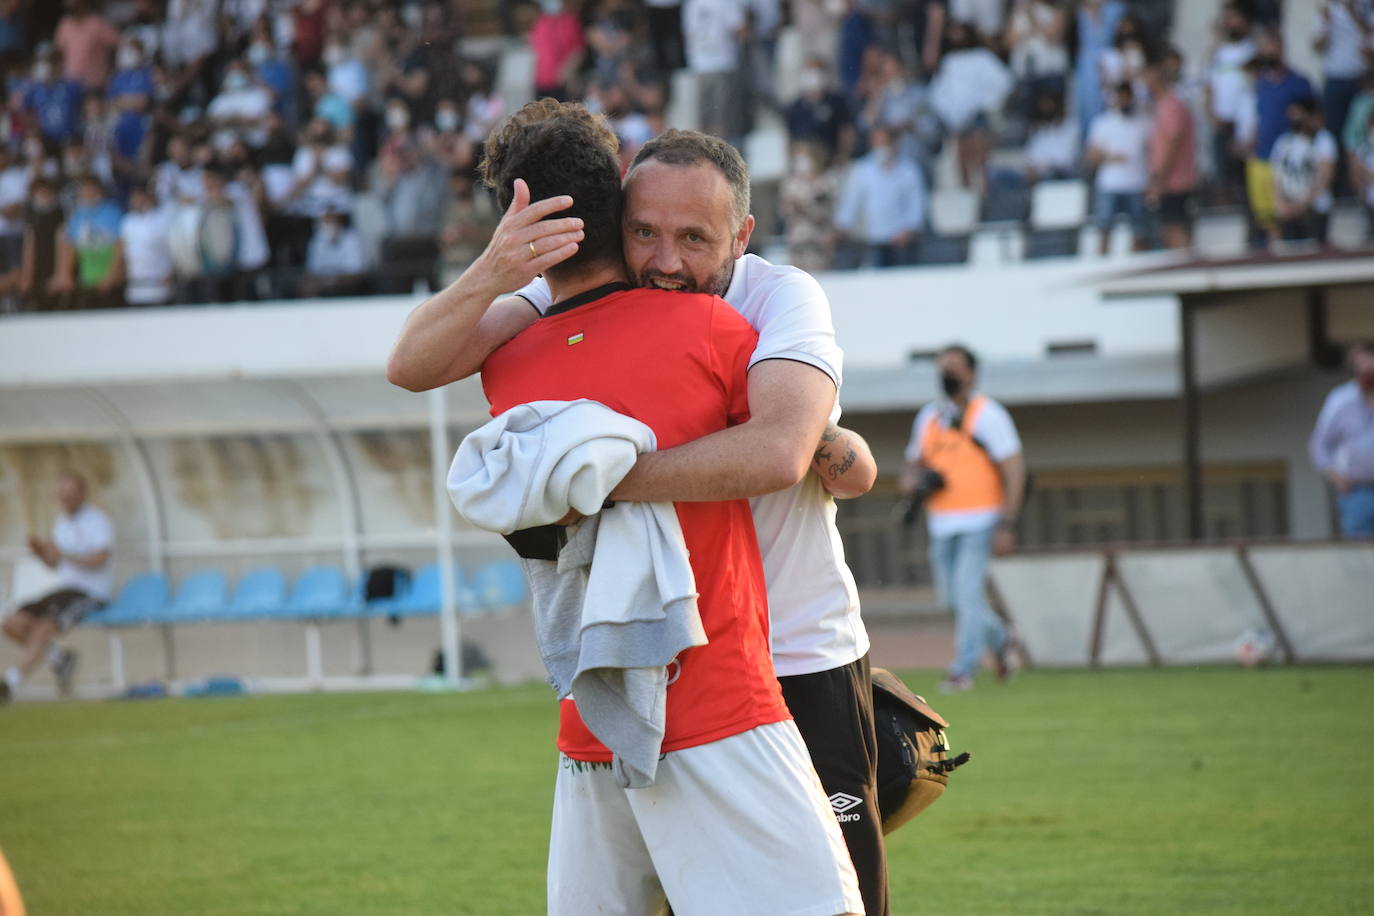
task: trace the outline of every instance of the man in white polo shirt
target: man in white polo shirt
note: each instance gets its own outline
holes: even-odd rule
[[[692,131],[669,131],[642,147],[626,176],[625,253],[630,276],[640,286],[719,294],[761,333],[749,372],[750,421],[672,449],[643,455],[612,497],[627,500],[706,501],[757,496],[751,503],[767,580],[774,665],[786,699],[832,805],[838,812],[869,916],[889,913],[885,853],[876,801],[876,756],[867,655],[869,644],[837,529],[833,496],[858,496],[869,489],[877,470],[862,438],[835,425],[842,363],[824,293],[809,274],[744,254],[754,223],[749,207],[747,170],[736,149],[717,139]],[[570,205],[566,197],[531,203],[519,182],[516,199],[475,268],[412,313],[390,357],[388,379],[411,390],[426,390],[477,372],[486,356],[538,319],[552,301],[546,284],[536,280],[513,297],[497,298],[574,252],[582,231],[575,221],[545,218]],[[813,431],[826,427],[818,447]]]
[[[56,572],[57,589],[15,610],[3,623],[3,633],[25,650],[19,664],[9,668],[0,682],[0,702],[8,701],[18,687],[45,658],[53,668],[63,693],[69,691],[76,664],[75,653],[54,646],[54,639],[110,599],[111,589],[111,554],[114,528],[108,515],[87,501],[86,480],[74,471],[65,471],[59,477],[56,493],[62,512],[53,527],[51,540],[31,535],[27,542],[32,553]]]

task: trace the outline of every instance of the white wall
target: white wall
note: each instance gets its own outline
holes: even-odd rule
[[[382,297],[366,299],[185,307],[140,311],[6,316],[0,336],[0,387],[198,379],[295,378],[357,374],[381,375],[392,343],[419,297]],[[1147,258],[1110,261],[1075,260],[1005,265],[995,269],[933,268],[822,274],[819,279],[830,297],[837,331],[850,367],[885,367],[904,364],[912,350],[932,350],[952,340],[963,340],[990,360],[1043,358],[1050,343],[1089,340],[1106,356],[1174,352],[1177,347],[1176,307],[1171,296],[1157,296],[1101,302],[1096,281],[1110,274],[1158,260]]]

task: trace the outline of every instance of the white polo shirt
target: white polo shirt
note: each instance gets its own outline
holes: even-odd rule
[[[869,640],[861,618],[856,585],[845,560],[842,541],[835,523],[836,505],[814,473],[792,488],[750,500],[767,583],[774,667],[779,677],[823,672],[854,662],[868,652]],[[767,359],[790,359],[811,365],[827,374],[839,388],[842,381],[842,351],[836,343],[828,300],[819,284],[809,274],[790,266],[773,264],[752,254],[736,260],[733,278],[724,297],[760,334],[750,366]],[[518,292],[542,314],[553,302],[546,282],[540,277]],[[839,421],[838,399],[830,420]]]
[[[60,515],[53,527],[52,539],[61,554],[80,556],[111,550],[113,543],[113,524],[107,514],[86,501],[73,515]],[[56,568],[57,587],[77,589],[101,601],[108,601],[112,592],[111,559],[98,568],[83,567],[63,557]]]

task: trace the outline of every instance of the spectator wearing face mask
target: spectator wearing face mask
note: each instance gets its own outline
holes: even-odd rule
[[[940,687],[945,693],[971,690],[985,650],[994,654],[999,681],[1010,675],[1009,655],[1014,641],[987,601],[985,576],[991,556],[1009,554],[1015,547],[1015,531],[1024,498],[1025,464],[1020,439],[1010,415],[1001,404],[977,391],[977,359],[967,347],[951,344],[937,355],[943,397],[923,407],[914,421],[898,486],[901,495],[924,499],[930,540],[930,560],[937,591],[956,617],[955,656]]]
[[[1281,237],[1286,240],[1312,239],[1325,246],[1332,203],[1332,186],[1339,153],[1337,144],[1331,133],[1323,128],[1320,109],[1315,99],[1308,98],[1290,103],[1288,107],[1290,130],[1277,139],[1272,150],[1270,162],[1274,177],[1275,212]]]
[[[441,234],[443,267],[446,276],[456,277],[482,253],[491,237],[499,218],[492,205],[484,200],[480,202],[475,193],[472,169],[452,169],[449,175],[449,194],[443,212]]]
[[[853,117],[845,97],[832,85],[823,60],[813,58],[797,78],[798,95],[788,108],[786,114],[789,141],[793,144],[815,144],[824,152],[823,169],[838,163],[847,163],[854,143]]]
[[[307,138],[310,132],[317,129],[313,122],[322,120],[330,127],[338,131],[349,131],[354,125],[356,115],[353,107],[345,98],[331,90],[322,71],[311,70],[306,72],[304,79],[305,95],[307,103],[306,112],[311,123],[306,126]]]
[[[269,90],[254,82],[251,68],[246,61],[232,61],[225,71],[220,92],[209,104],[206,114],[216,131],[219,143],[227,143],[230,138],[241,138],[253,148],[260,148],[266,141],[266,120],[272,109],[272,96]]]
[[[365,102],[372,88],[372,76],[365,63],[355,55],[351,47],[342,35],[334,35],[326,44],[322,55],[325,71],[326,82],[330,91],[339,96],[356,109],[360,104]]]
[[[1043,94],[1035,100],[1036,115],[1032,123],[1026,150],[1026,165],[1025,178],[1029,184],[1044,180],[1073,178],[1079,174],[1080,144],[1076,125],[1065,115],[1063,94]]]
[[[423,132],[422,139],[445,170],[464,169],[471,171],[475,168],[477,146],[464,134],[461,110],[454,99],[442,99],[436,106],[431,130]]]
[[[443,207],[443,195],[435,191],[443,186],[444,176],[437,162],[427,153],[412,143],[383,149],[375,166],[372,188],[377,191],[383,203],[385,222],[382,262],[385,266],[382,291],[392,293],[409,293],[417,279],[424,279],[431,291],[438,291],[438,239]]]
[[[789,264],[810,273],[829,270],[833,264],[835,243],[834,212],[839,190],[834,176],[826,167],[827,153],[816,143],[798,143],[793,145],[792,166],[781,185],[781,210],[784,220]]]
[[[1010,72],[992,52],[980,44],[977,32],[972,27],[954,21],[947,31],[947,48],[930,88],[931,102],[948,132],[954,134],[961,186],[982,190],[985,184],[987,160],[992,138],[990,118],[1002,108],[1013,86]]]
[[[117,199],[121,199],[127,187],[117,186],[115,181],[114,158],[114,135],[116,116],[107,108],[105,99],[99,93],[88,93],[83,101],[83,123],[81,136],[84,158],[78,171],[90,171],[97,175],[106,186],[112,188]]]
[[[1198,182],[1193,114],[1177,93],[1172,73],[1160,62],[1147,70],[1146,81],[1154,102],[1154,122],[1149,138],[1149,182],[1147,188],[1147,203],[1158,212],[1165,247],[1175,249],[1188,247],[1192,240],[1193,198]]]
[[[397,97],[387,101],[384,110],[383,123],[384,129],[381,146],[383,153],[389,147],[393,148],[409,144],[413,141],[413,133],[411,129],[412,115],[405,99]]]
[[[58,200],[57,188],[48,178],[38,177],[29,185],[29,199],[25,222],[21,267],[18,285],[20,296],[32,310],[49,310],[57,308],[68,300],[55,285],[53,281],[57,266],[59,241],[65,217]]]
[[[53,42],[62,53],[65,64],[65,76],[89,91],[103,91],[111,71],[111,57],[120,40],[119,33],[94,7],[90,0],[68,0],[65,6],[68,12],[59,22]]]
[[[171,300],[174,267],[168,239],[171,225],[168,211],[157,208],[150,188],[136,185],[130,192],[128,210],[121,221],[116,252],[116,270],[123,276],[125,301],[131,305],[163,305]]]
[[[217,0],[168,0],[161,44],[161,61],[173,71],[181,71],[182,77],[196,84],[195,91],[198,102],[203,103],[214,89],[206,82],[210,73],[206,63],[218,48],[220,39],[217,18]]]
[[[1143,79],[1148,57],[1145,43],[1144,28],[1139,19],[1129,14],[1121,18],[1116,28],[1111,45],[1103,50],[1098,58],[1099,78],[1108,106],[1115,87],[1124,82],[1130,82],[1136,89],[1138,98],[1144,98]]]
[[[1070,62],[1067,44],[1068,13],[1061,0],[1014,0],[1005,36],[1005,42],[1010,52],[1010,66],[1022,88],[1022,93],[1028,105],[1034,106],[1036,98],[1043,94],[1063,95],[1066,89]]]
[[[305,276],[300,293],[305,297],[363,295],[368,291],[367,276],[368,267],[365,244],[357,230],[348,224],[346,215],[330,208],[321,216],[316,230],[310,241],[305,263]]]
[[[1145,205],[1145,193],[1149,176],[1147,154],[1150,122],[1136,110],[1135,90],[1130,83],[1121,83],[1116,90],[1112,106],[1093,120],[1087,140],[1086,163],[1096,169],[1095,185],[1094,221],[1100,233],[1100,254],[1105,255],[1109,247],[1111,230],[1117,216],[1127,216],[1131,226],[1135,250],[1143,250],[1147,233]]]
[[[1309,451],[1313,464],[1335,491],[1339,513],[1340,531],[1347,538],[1374,538],[1374,341],[1363,341],[1350,346],[1349,359],[1353,379],[1329,392],[1309,441]]]
[[[535,97],[551,97],[565,102],[569,95],[569,85],[581,60],[585,48],[580,21],[575,13],[567,10],[562,0],[541,0],[539,13],[530,30],[527,40],[535,58]],[[650,24],[652,28],[655,19],[650,6]],[[677,14],[676,3],[672,11]]]
[[[29,82],[22,88],[20,96],[22,108],[36,123],[44,138],[51,142],[62,143],[79,133],[80,107],[84,91],[79,83],[62,75],[58,67],[59,58],[50,46],[41,46],[36,53]]]
[[[935,91],[915,81],[898,55],[890,49],[872,48],[868,56],[872,64],[872,79],[867,81],[867,95],[858,114],[857,122],[861,132],[869,132],[876,127],[883,127],[892,138],[900,155],[916,163],[929,185],[942,130],[940,117],[933,102]]]
[[[506,107],[501,94],[496,91],[494,73],[490,65],[476,61],[466,61],[462,69],[462,80],[468,94],[465,106],[464,133],[473,144],[481,145],[497,124],[505,117]]]
[[[841,238],[849,243],[848,266],[887,267],[908,265],[914,262],[916,246],[925,224],[927,197],[924,177],[914,163],[899,154],[891,133],[884,128],[873,128],[870,137],[870,152],[851,166],[841,194],[834,221]]]
[[[145,60],[143,46],[138,38],[128,38],[120,47],[116,56],[117,70],[111,79],[107,94],[114,112],[113,141],[114,168],[117,182],[125,189],[146,178],[151,164],[151,112],[154,99],[153,69]]]
[[[251,41],[244,56],[255,82],[269,90],[273,98],[273,111],[285,118],[288,123],[295,124],[297,117],[297,91],[296,72],[290,61],[281,54],[266,23],[260,23],[254,27]]]
[[[1360,78],[1365,69],[1367,56],[1374,52],[1371,40],[1374,35],[1374,7],[1366,0],[1323,0],[1316,22],[1312,47],[1322,55],[1323,86],[1322,91],[1322,111],[1325,123],[1338,133],[1343,128],[1353,99],[1360,89]],[[1343,174],[1338,174],[1338,185],[1344,186]]]
[[[59,238],[57,265],[50,285],[53,292],[60,294],[73,294],[75,307],[85,309],[114,307],[122,304],[122,279],[116,263],[116,248],[123,214],[118,205],[107,197],[99,179],[88,174],[80,180],[78,202],[68,218],[63,232]]]
[[[1239,2],[1230,2],[1224,7],[1217,27],[1218,41],[1212,53],[1207,76],[1206,107],[1212,130],[1212,159],[1222,202],[1229,203],[1238,200],[1244,186],[1244,159],[1237,144],[1237,123],[1247,102],[1249,86],[1244,67],[1256,54],[1250,19]]]
[[[202,199],[204,194],[203,168],[194,162],[190,142],[185,136],[177,135],[168,140],[167,151],[168,159],[155,167],[153,178],[157,199],[162,205],[192,204]]]
[[[204,195],[198,209],[194,232],[195,270],[178,297],[184,301],[196,303],[229,302],[234,300],[241,239],[237,210],[228,194],[227,177],[213,168],[203,171]]]
[[[1255,121],[1253,145],[1246,164],[1246,178],[1252,221],[1255,231],[1251,243],[1259,245],[1278,236],[1275,207],[1273,171],[1271,165],[1272,150],[1280,135],[1288,130],[1288,107],[1291,102],[1315,96],[1311,84],[1305,77],[1289,68],[1284,59],[1282,39],[1277,32],[1265,30],[1258,34],[1256,45],[1254,92],[1255,96]]]

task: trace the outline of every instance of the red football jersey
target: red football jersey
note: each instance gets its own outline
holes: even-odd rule
[[[643,422],[654,431],[659,449],[670,448],[747,420],[747,369],[758,335],[738,313],[718,297],[641,289],[615,284],[558,304],[544,317],[490,356],[480,374],[494,416],[527,401],[589,398]],[[751,513],[746,500],[675,504],[699,592],[699,611],[709,643],[680,654],[680,673],[667,690],[664,752],[700,745],[790,717],[774,674],[769,646],[766,588]],[[583,724],[572,699],[561,703],[559,750],[575,760],[609,761],[612,755]]]

